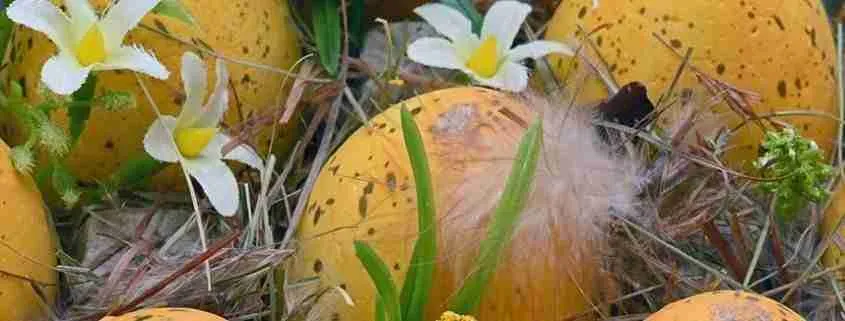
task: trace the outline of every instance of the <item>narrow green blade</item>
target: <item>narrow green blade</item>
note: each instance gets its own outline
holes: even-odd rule
[[[532,186],[542,141],[542,125],[540,119],[530,127],[523,137],[519,147],[517,156],[507,181],[504,193],[497,207],[487,232],[487,238],[480,244],[480,251],[474,271],[467,280],[450,303],[450,310],[456,313],[470,315],[474,313],[480,303],[489,280],[496,269],[501,255],[512,235],[523,209]]]
[[[154,13],[174,18],[192,26],[195,25],[195,20],[188,9],[183,5],[181,0],[162,0],[153,10]]]
[[[401,321],[401,312],[397,290],[387,266],[370,246],[363,242],[359,241],[354,241],[356,255],[364,266],[375,286],[386,316],[386,321]]]
[[[314,4],[312,16],[315,40],[321,63],[328,73],[333,76],[337,76],[341,51],[341,30],[339,8],[338,0],[313,0]]]
[[[402,290],[401,297],[403,320],[408,321],[421,321],[425,307],[428,302],[431,287],[433,283],[436,255],[436,227],[435,223],[436,209],[430,170],[422,137],[412,115],[405,106],[401,107],[401,121],[404,140],[414,175],[417,196],[418,220],[419,237],[415,244],[408,272]]]

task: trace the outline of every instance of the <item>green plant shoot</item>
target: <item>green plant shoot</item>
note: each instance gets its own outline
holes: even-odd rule
[[[814,142],[801,136],[792,128],[786,128],[779,132],[773,131],[767,132],[761,147],[763,154],[755,161],[754,165],[763,172],[764,177],[781,179],[763,182],[760,187],[763,191],[774,195],[776,213],[787,222],[794,219],[795,213],[806,206],[810,202],[821,202],[828,196],[824,184],[833,172],[831,166],[824,163],[822,152]]]
[[[338,0],[313,0],[314,5],[312,17],[315,40],[321,63],[327,72],[333,76],[337,76],[341,51],[341,31]]]
[[[387,266],[370,246],[363,242],[355,240],[354,244],[356,255],[367,271],[375,286],[377,291],[379,303],[376,305],[382,305],[383,308],[377,308],[377,310],[384,310],[385,321],[402,321],[401,316],[401,310],[396,286],[391,276]],[[377,315],[377,319],[381,319]]]
[[[450,303],[450,310],[458,314],[473,315],[482,299],[484,292],[491,276],[496,269],[501,255],[512,235],[530,192],[536,169],[542,142],[542,120],[537,120],[528,130],[523,137],[519,146],[518,153],[507,181],[504,193],[497,206],[487,232],[487,238],[481,243],[479,255],[472,273]]]
[[[401,109],[401,122],[403,135],[414,176],[417,198],[419,237],[415,244],[409,269],[402,290],[401,297],[403,320],[408,321],[422,321],[422,316],[428,300],[433,281],[436,256],[436,208],[430,170],[422,137],[411,113],[403,105]]]

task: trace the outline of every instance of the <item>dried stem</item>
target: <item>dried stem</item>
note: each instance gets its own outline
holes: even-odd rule
[[[708,220],[702,225],[702,229],[710,242],[717,250],[721,258],[727,265],[736,279],[740,279],[743,275],[744,268],[731,248],[729,244],[717,227],[713,220]]]
[[[135,299],[126,304],[121,306],[106,314],[107,315],[120,315],[131,311],[146,300],[164,289],[174,281],[195,269],[199,266],[204,263],[217,254],[227,246],[236,240],[240,236],[242,231],[237,229],[227,237],[213,244],[205,251],[201,255],[197,256],[188,262],[181,268],[173,273],[169,276],[144,292]],[[103,313],[84,318],[87,320],[92,320],[97,319],[103,316]]]

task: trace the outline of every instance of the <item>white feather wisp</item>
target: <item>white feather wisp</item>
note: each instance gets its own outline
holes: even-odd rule
[[[435,148],[429,152],[439,163],[437,196],[439,213],[439,249],[442,261],[438,265],[438,276],[449,276],[437,281],[433,299],[438,305],[428,312],[433,314],[446,308],[445,304],[472,271],[480,243],[486,237],[488,223],[503,192],[521,136],[528,124],[528,120],[521,120],[518,109],[531,109],[527,113],[543,119],[543,145],[531,193],[502,261],[489,285],[477,317],[481,320],[487,319],[508,320],[560,319],[599,308],[599,293],[608,281],[602,275],[603,257],[606,253],[606,228],[612,214],[636,216],[638,205],[637,195],[644,181],[641,162],[610,147],[616,143],[603,141],[592,122],[595,118],[594,109],[583,107],[570,107],[567,99],[558,99],[532,94],[519,97],[517,105],[498,109],[499,113],[490,117],[497,126],[486,125],[469,107],[456,106],[442,114],[431,129]],[[497,117],[519,120],[515,122],[496,121]],[[480,135],[466,134],[471,131],[488,132]],[[522,124],[508,126],[503,123]]]

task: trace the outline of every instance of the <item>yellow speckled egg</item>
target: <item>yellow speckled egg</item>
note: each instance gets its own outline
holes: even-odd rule
[[[752,293],[739,291],[713,291],[692,296],[672,303],[650,316],[646,321],[676,321],[685,320],[708,321],[722,321],[726,320],[737,321],[758,321],[762,320],[795,321],[805,321],[802,317],[787,307],[767,297]]]
[[[706,74],[739,88],[761,94],[762,102],[752,107],[757,115],[789,110],[810,111],[838,115],[836,100],[835,51],[832,33],[820,1],[782,1],[760,0],[728,1],[695,0],[685,1],[661,0],[602,0],[595,9],[592,0],[561,1],[545,35],[550,40],[569,41],[581,38],[578,26],[590,34],[590,39],[620,85],[633,81],[640,81],[648,87],[651,100],[656,101],[668,89],[686,51],[692,49],[691,64]],[[726,160],[738,169],[747,169],[755,157],[764,132],[756,126],[750,125],[742,128],[731,142],[731,148],[725,156]],[[815,116],[791,116],[778,119],[790,122],[805,136],[815,140],[829,156],[835,139],[836,121]],[[675,94],[687,87],[701,93],[704,87],[699,84],[693,72],[688,69],[683,73]],[[606,97],[606,90],[594,80],[585,90],[582,97],[585,101]],[[723,103],[717,109],[730,129],[738,125],[742,119]],[[562,77],[571,71],[570,58],[554,57],[552,63],[558,75]],[[669,111],[661,121],[665,124],[671,119],[676,108]]]
[[[287,2],[275,0],[182,0],[198,24],[194,27],[173,18],[151,13],[144,18],[141,25],[129,33],[123,44],[137,44],[154,53],[170,72],[170,78],[164,81],[143,77],[156,103],[164,114],[177,115],[182,105],[185,93],[180,75],[182,54],[187,51],[200,52],[204,47],[226,57],[282,69],[290,69],[300,56],[297,33],[293,25]],[[144,154],[143,136],[156,116],[132,73],[126,71],[108,71],[99,73],[97,93],[113,90],[128,91],[135,95],[138,105],[134,110],[111,112],[101,109],[93,110],[78,145],[73,150],[68,159],[70,170],[86,183],[107,179],[123,163]],[[284,75],[237,63],[226,62],[231,75],[230,106],[223,122],[227,125],[235,125],[248,117],[277,106],[285,101],[287,90],[283,90]],[[20,82],[25,89],[25,97],[34,104],[42,101],[40,87],[40,73],[44,62],[56,52],[55,45],[42,34],[20,26],[11,44],[11,80]],[[154,187],[158,190],[184,189],[185,181],[177,166],[172,165],[154,179]],[[298,122],[294,121],[278,129],[275,150],[283,155],[297,138]],[[12,144],[21,143],[21,128],[5,116],[0,122],[0,134]],[[266,151],[272,130],[268,127],[253,141],[261,151]],[[53,114],[56,121],[67,129],[68,118],[63,110]],[[101,11],[110,0],[95,0],[91,2]],[[204,55],[206,65],[213,69],[215,57]],[[215,72],[209,73],[209,83],[214,84]],[[288,76],[287,85],[293,81]]]
[[[34,281],[46,295],[48,306],[52,304],[57,292],[58,273],[54,270],[57,263],[55,233],[40,193],[31,177],[20,173],[14,168],[9,157],[10,148],[0,139],[0,217],[0,244],[0,271],[4,271],[0,276],[0,320],[36,320],[45,317],[42,300],[32,287],[29,280]]]
[[[186,308],[148,308],[129,313],[119,316],[109,316],[102,319],[100,321],[181,321],[227,321],[224,318],[204,311]]]
[[[475,87],[458,87],[426,93],[397,104],[378,115],[348,138],[324,166],[309,197],[307,208],[297,231],[298,251],[289,275],[294,280],[318,278],[322,286],[344,288],[356,304],[352,308],[341,300],[322,303],[319,318],[338,321],[373,320],[375,291],[371,280],[355,254],[353,241],[360,240],[369,243],[384,260],[398,285],[403,284],[418,229],[416,193],[400,124],[400,106],[406,105],[420,129],[428,156],[436,198],[438,230],[438,256],[431,299],[424,318],[435,321],[444,311],[446,304],[470,269],[486,225],[501,193],[520,139],[536,115],[526,102],[505,93]],[[481,320],[551,320],[590,311],[590,302],[598,291],[596,284],[600,252],[591,238],[578,236],[578,212],[598,214],[583,208],[573,209],[533,210],[541,197],[527,205],[536,218],[521,223],[474,316]],[[570,204],[567,192],[557,190],[557,199]],[[599,205],[600,210],[607,211],[607,206]],[[586,132],[594,133],[591,126]]]

